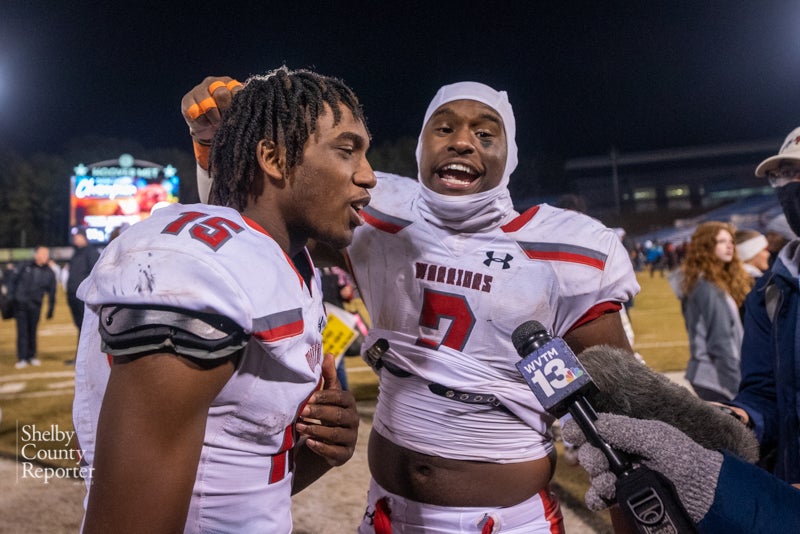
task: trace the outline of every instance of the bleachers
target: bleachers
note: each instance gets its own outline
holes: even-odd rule
[[[777,217],[783,215],[779,202],[774,194],[751,196],[738,201],[712,210],[690,219],[679,219],[675,221],[674,225],[640,235],[634,236],[635,240],[641,243],[649,240],[653,241],[679,243],[689,240],[697,225],[705,221],[722,221],[732,223],[738,228],[744,228],[756,230],[764,234],[767,230],[767,225]]]

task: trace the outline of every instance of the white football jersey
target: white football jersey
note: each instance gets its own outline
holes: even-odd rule
[[[375,328],[401,333],[413,341],[408,344],[438,349],[444,347],[460,353],[458,357],[489,368],[511,381],[524,382],[514,365],[521,359],[512,345],[512,333],[517,326],[532,319],[541,322],[557,336],[610,310],[616,310],[639,290],[627,253],[615,233],[590,217],[544,204],[534,207],[492,231],[463,235],[430,225],[419,214],[415,203],[419,184],[412,179],[380,174],[370,205],[363,211],[368,224],[358,229],[348,251],[356,281]],[[378,430],[400,444],[424,453],[457,458],[502,461],[522,460],[525,454],[539,456],[544,452],[532,441],[527,452],[514,449],[494,457],[492,443],[497,432],[484,410],[478,419],[469,419],[471,406],[436,396],[412,378],[399,378],[381,370],[381,396],[392,395],[392,403],[379,403],[375,418]],[[431,358],[430,362],[407,371],[430,382],[432,377],[443,378],[448,370]],[[545,419],[532,425],[537,432],[545,432],[551,420],[530,393],[531,405]],[[494,409],[495,419],[502,425],[509,424],[506,413]],[[509,448],[520,439],[507,440]]]
[[[149,218],[133,226],[107,246],[89,278],[81,285],[78,295],[88,306],[77,353],[74,422],[87,463],[91,464],[94,454],[96,425],[109,373],[109,357],[102,351],[98,323],[99,310],[102,305],[148,305],[221,315],[233,320],[249,336],[234,373],[210,407],[203,446],[185,532],[228,531],[290,532],[291,450],[297,440],[293,427],[299,411],[319,382],[321,373],[321,332],[326,324],[319,281],[312,278],[309,286],[276,242],[260,227],[231,208],[199,205],[174,205],[157,211]],[[309,256],[304,254],[310,272],[314,272]]]

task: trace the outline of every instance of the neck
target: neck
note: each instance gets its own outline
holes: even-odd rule
[[[285,220],[278,215],[276,210],[267,210],[259,209],[255,206],[248,206],[240,213],[252,220],[264,229],[288,256],[292,258],[304,249],[309,239],[305,236],[297,236],[292,233],[288,227]]]

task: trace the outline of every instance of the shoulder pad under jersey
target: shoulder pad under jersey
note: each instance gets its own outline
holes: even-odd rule
[[[162,351],[175,352],[185,356],[206,360],[222,358],[232,354],[245,346],[249,338],[242,328],[229,318],[219,315],[188,311],[184,309],[148,306],[124,306],[108,305],[100,308],[99,317],[99,329],[102,340],[102,349],[110,355],[121,356]]]

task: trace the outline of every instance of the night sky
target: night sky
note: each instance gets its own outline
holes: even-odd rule
[[[376,143],[418,133],[426,105],[441,84],[470,79],[508,91],[516,114],[520,155],[554,154],[562,158],[606,154],[612,145],[622,152],[711,144],[781,139],[800,122],[800,1],[761,0],[572,2],[568,1],[352,2],[301,1],[129,2],[129,8],[107,2],[7,0],[0,5],[0,148],[57,152],[74,136],[93,134],[135,139],[148,147],[190,147],[179,111],[180,97],[207,74],[228,74],[240,79],[285,64],[291,68],[310,68],[343,78],[361,96]]]

